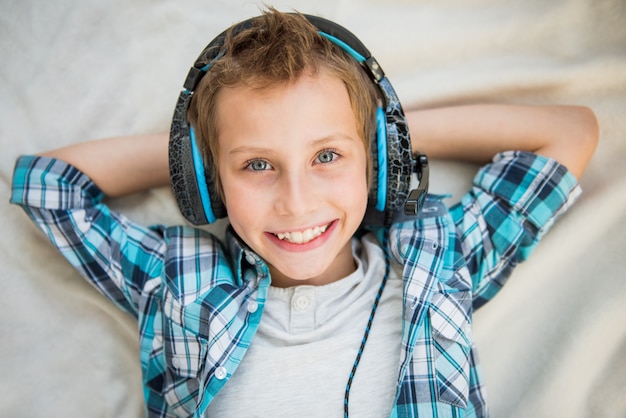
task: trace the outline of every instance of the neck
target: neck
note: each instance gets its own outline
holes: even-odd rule
[[[346,277],[352,273],[357,269],[357,265],[353,255],[350,241],[344,250],[337,256],[332,264],[320,275],[312,277],[290,277],[284,274],[273,266],[269,264],[269,268],[272,280],[272,287],[285,288],[306,285],[321,286],[335,282]]]

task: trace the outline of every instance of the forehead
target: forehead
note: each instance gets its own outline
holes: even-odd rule
[[[292,81],[263,88],[252,88],[242,84],[232,87],[222,88],[217,99],[216,120],[220,146],[225,145],[226,137],[230,141],[233,136],[244,134],[258,138],[274,135],[290,137],[310,134],[314,136],[322,135],[326,130],[341,130],[352,134],[356,132],[356,122],[350,99],[345,84],[337,77],[325,72],[315,74],[307,73]]]
[[[303,100],[313,93],[318,93],[330,95],[340,94],[347,91],[346,85],[342,79],[332,71],[322,67],[310,67],[296,77],[285,80],[271,80],[270,76],[259,75],[257,76],[253,75],[232,85],[227,85],[220,88],[218,94],[218,102],[228,101],[228,98],[234,95],[245,96],[248,98],[270,98],[274,96],[289,94],[301,94]],[[313,89],[306,88],[314,85]]]

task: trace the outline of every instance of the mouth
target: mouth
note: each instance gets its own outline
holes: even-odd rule
[[[286,241],[293,244],[305,244],[315,239],[324,233],[328,228],[331,224],[326,224],[328,225],[317,226],[303,230],[297,231],[274,233],[273,235],[277,237],[280,241]]]

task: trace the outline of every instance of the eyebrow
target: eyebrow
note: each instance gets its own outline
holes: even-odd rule
[[[273,152],[273,148],[266,148],[250,146],[240,146],[229,151],[228,155],[234,155],[242,153],[261,154],[269,153]]]

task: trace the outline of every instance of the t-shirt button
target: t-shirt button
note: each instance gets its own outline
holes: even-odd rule
[[[249,313],[255,313],[258,309],[258,303],[254,301],[252,301],[248,304],[247,309]]]
[[[226,378],[227,376],[227,371],[225,367],[218,367],[215,371],[215,376],[218,380],[222,380]]]
[[[305,310],[309,307],[310,301],[308,297],[301,295],[294,300],[294,306],[296,310],[301,310],[299,311]]]

